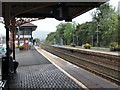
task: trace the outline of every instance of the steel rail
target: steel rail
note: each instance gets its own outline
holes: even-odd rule
[[[119,78],[120,70],[117,68],[113,68],[112,66],[103,64],[104,63],[98,63],[91,60],[91,58],[87,58],[74,55],[73,53],[68,53],[66,50],[66,52],[59,48],[60,47],[55,47],[46,45],[42,45],[42,48],[45,49],[45,50],[50,52],[70,62],[76,65],[89,71],[110,81],[117,84],[118,86],[120,82],[119,80],[120,76]],[[97,56],[94,56],[94,60],[96,57]],[[86,53],[83,54],[86,55]],[[73,49],[68,49],[71,50]]]

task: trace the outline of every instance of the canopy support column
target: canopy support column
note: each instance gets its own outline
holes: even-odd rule
[[[13,51],[13,58],[15,61],[15,37],[16,33],[15,35],[16,29],[15,22],[15,18],[13,18],[11,22],[12,24],[12,45],[13,49],[12,47]]]

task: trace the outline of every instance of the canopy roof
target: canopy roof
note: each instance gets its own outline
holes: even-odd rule
[[[87,11],[99,6],[106,1],[109,1],[107,0],[91,0],[95,2],[35,2],[35,1],[39,1],[40,0],[35,0],[34,2],[29,2],[31,1],[32,0],[28,0],[29,1],[28,3],[27,0],[26,0],[22,0],[22,2],[3,2],[6,0],[3,0],[2,5],[3,8],[2,9],[3,13],[2,11],[2,16],[5,17],[8,12],[11,14],[9,14],[10,18],[15,17],[32,18],[36,18],[43,19],[47,17],[52,18],[56,18],[58,20],[63,20],[70,21],[74,18],[86,12],[87,12]],[[8,10],[9,8],[9,11]]]
[[[26,24],[22,24],[20,27],[20,30],[26,30],[29,31],[27,30],[31,31],[35,31],[37,27],[37,26],[31,23],[24,23]]]
[[[23,24],[19,27],[37,27],[37,26],[31,23],[26,23],[24,24]]]
[[[19,26],[16,30],[16,34],[24,35],[22,34],[27,35],[31,35],[33,30],[34,31],[35,31],[37,27],[37,26],[31,23],[26,23],[24,24]],[[19,28],[19,33],[18,31]]]

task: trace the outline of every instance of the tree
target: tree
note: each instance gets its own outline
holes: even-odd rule
[[[46,43],[50,45],[51,45],[55,44],[53,43],[57,41],[53,41],[56,39],[56,34],[55,36],[56,32],[50,32],[52,33],[48,34],[46,39],[45,42]]]
[[[98,31],[99,37],[99,45],[101,46],[105,46],[105,47],[109,46],[109,43],[117,40],[116,34],[117,30],[117,26],[118,22],[117,13],[115,10],[116,9],[113,9],[111,5],[108,4],[110,3],[105,3],[107,4],[104,4],[97,8],[93,15],[92,14],[93,20],[94,23],[95,21],[96,25],[96,31],[98,27],[98,29],[99,33]]]
[[[75,23],[61,23],[55,27],[58,28],[55,30],[57,31],[49,34],[48,35],[46,39],[46,43],[51,44],[55,43],[54,42],[55,39],[56,44],[59,44],[60,46],[61,42],[62,41],[64,45],[68,45],[73,42],[73,33],[75,33],[75,29],[76,25]]]
[[[49,38],[52,37],[55,35],[56,41],[56,43],[60,44],[60,40],[61,40],[60,38],[62,37],[64,45],[69,45],[74,42],[75,44],[80,45],[81,45],[87,42],[91,44],[93,46],[95,46],[108,47],[111,42],[117,42],[118,40],[118,35],[119,37],[118,32],[119,29],[118,24],[118,15],[114,8],[113,9],[111,5],[108,4],[110,3],[106,3],[97,8],[95,12],[93,13],[92,14],[92,18],[93,18],[91,22],[86,22],[80,25],[81,24],[76,24],[75,22],[71,23],[60,23],[57,27],[57,29],[54,35],[52,36],[50,34]],[[98,44],[96,43],[99,42]]]
[[[33,41],[33,45],[36,43],[37,46],[40,42],[40,39],[38,38],[34,38]]]
[[[73,27],[72,23],[66,23],[65,29],[64,32],[63,36],[64,34],[64,39],[66,43],[66,45],[70,45],[68,44],[72,43],[73,31]]]
[[[56,39],[56,43],[59,44],[64,44],[63,40],[64,42],[64,36],[63,36],[65,25],[64,23],[61,23],[55,27],[58,28],[56,30],[56,34],[55,35]]]

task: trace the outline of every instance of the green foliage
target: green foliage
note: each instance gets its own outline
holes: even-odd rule
[[[25,49],[23,48],[25,47],[18,45],[20,46],[16,46],[16,48],[19,48],[21,50]]]
[[[36,45],[39,45],[40,43],[40,39],[39,38],[35,38],[34,40],[33,38],[33,43],[37,42],[36,43]]]
[[[56,33],[57,32],[52,32],[49,34],[48,35],[46,39],[45,42],[46,43],[50,45],[53,45],[54,44],[54,40]]]
[[[96,30],[98,26],[99,35],[99,46],[104,46],[104,47],[108,46],[110,42],[117,41],[118,36],[117,33],[118,21],[118,17],[117,12],[113,9],[111,5],[108,4],[110,3],[105,3],[107,4],[104,4],[97,8],[96,12],[94,12],[93,16],[92,14],[93,20],[94,23],[95,21],[96,25]],[[99,28],[98,25],[98,23],[99,24]],[[96,40],[95,41],[96,43]]]
[[[23,46],[19,46],[19,49],[22,50],[23,50]]]
[[[60,44],[60,38],[62,38],[63,40],[64,36],[63,36],[65,24],[64,23],[60,23],[57,27],[56,25],[57,30],[56,28],[55,40],[56,38],[56,43],[59,44]]]
[[[38,43],[39,41],[40,43],[40,39],[38,38],[37,38],[33,39],[33,40]]]
[[[120,27],[118,27],[118,21],[120,25],[120,22],[118,18],[118,14],[107,2],[96,9],[96,11],[92,13],[92,21],[83,23],[81,24],[76,24],[75,22],[71,23],[60,23],[57,27],[56,32],[48,34],[47,38],[46,39],[46,43],[52,44],[57,43],[55,44],[60,44],[62,38],[64,46],[65,45],[71,45],[71,43],[74,43],[76,45],[82,45],[87,42],[92,46],[108,47],[111,42],[120,42],[120,35],[118,34],[120,31]],[[98,38],[98,45],[96,44],[97,42],[97,36]]]
[[[64,39],[63,40],[63,44],[66,45],[71,45],[69,44],[73,42],[73,34],[75,29],[75,25],[77,24],[73,23],[61,23],[55,28],[57,28],[56,32],[48,34],[48,35],[45,41],[46,41],[47,44],[54,44],[54,42],[59,45],[61,41],[60,38]]]
[[[73,27],[72,23],[67,23],[65,27],[64,34],[63,33],[64,36],[64,40],[67,42],[64,44],[69,45],[72,41],[73,31]]]
[[[110,49],[110,51],[120,51],[120,46],[117,42],[114,42],[110,43],[109,47]]]

